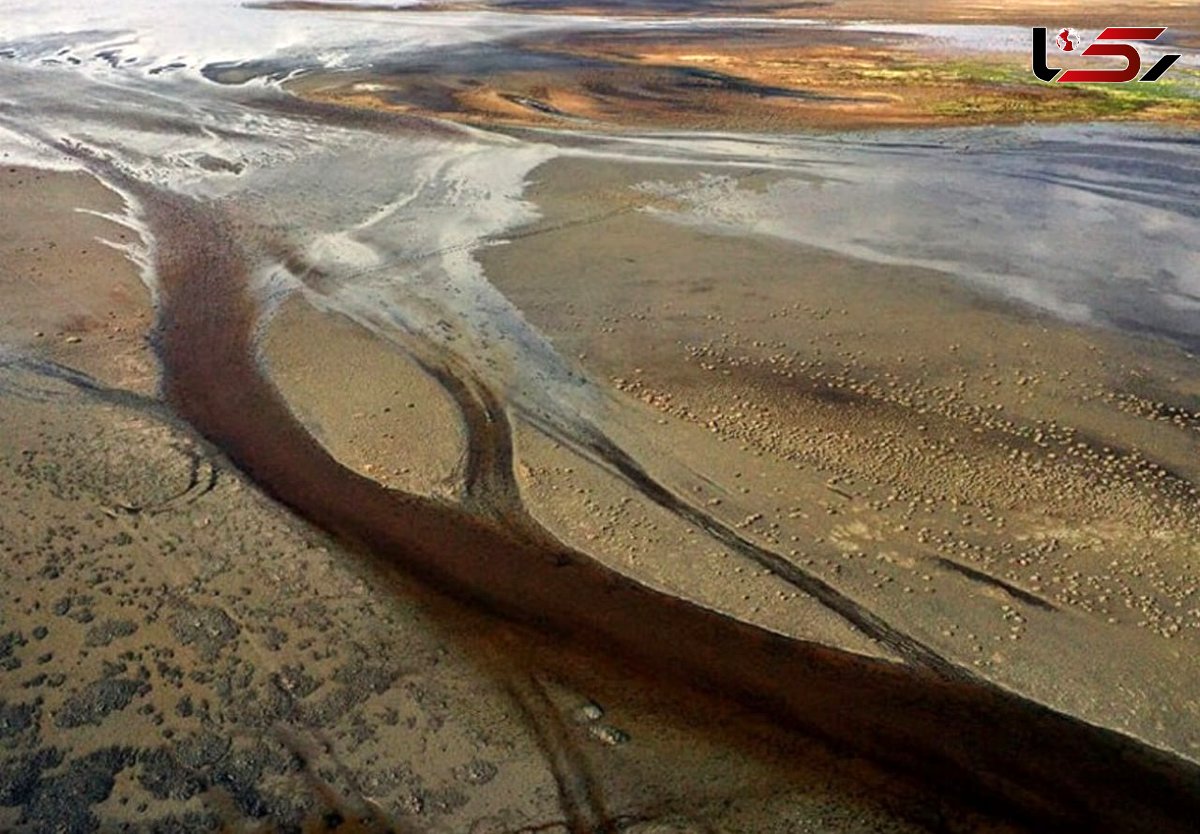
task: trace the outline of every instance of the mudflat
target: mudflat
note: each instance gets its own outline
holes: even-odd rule
[[[823,577],[970,669],[1060,708],[1194,756],[1192,692],[1198,670],[1190,661],[1199,623],[1189,611],[1196,588],[1196,421],[1187,405],[1200,393],[1191,355],[1181,349],[1094,328],[1071,326],[975,291],[930,270],[883,266],[765,237],[739,236],[683,225],[629,202],[640,181],[695,178],[703,172],[559,160],[535,171],[530,195],[544,215],[533,227],[480,255],[489,276],[559,348],[615,388],[616,408],[639,449],[685,466],[693,493],[712,513]],[[789,590],[725,552],[641,519],[620,486],[597,474],[578,497],[548,490],[543,481],[564,483],[544,442],[531,440],[524,453],[548,456],[526,479],[532,510],[555,520],[565,536],[582,534],[624,570],[661,582],[783,632],[804,633],[813,627]],[[775,176],[746,174],[740,187],[754,189]],[[1124,646],[1097,665],[1094,646]]]
[[[1189,831],[1200,810],[1197,433],[1200,429],[1196,310],[1195,9],[1150,1],[1141,10],[1189,54],[1170,84],[1097,91],[1031,80],[1022,26],[1106,26],[1117,5],[802,3],[444,3],[413,8],[315,2],[214,5],[227,38],[216,44],[183,4],[168,13],[128,0],[74,33],[53,4],[21,6],[0,57],[5,88],[0,179],[0,780],[0,828],[7,830],[326,830],[591,833]],[[108,27],[140,35],[108,44]]]
[[[152,301],[135,265],[118,247],[138,248],[142,243],[136,231],[102,217],[123,214],[123,199],[85,173],[48,171],[8,165],[0,167],[0,212],[5,216],[5,234],[0,245],[4,268],[0,275],[0,288],[5,300],[0,316],[0,342],[33,351],[41,356],[68,364],[114,385],[146,393],[153,391],[158,371],[146,340],[153,321]]]

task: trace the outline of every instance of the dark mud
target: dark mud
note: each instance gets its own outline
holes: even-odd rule
[[[1200,814],[1200,767],[1114,732],[1062,715],[953,669],[919,662],[887,663],[780,636],[640,585],[502,512],[492,514],[392,491],[341,466],[298,423],[255,361],[254,335],[261,315],[246,289],[253,263],[220,208],[122,182],[141,201],[156,238],[156,266],[163,294],[157,348],[165,369],[164,395],[171,406],[273,495],[315,523],[478,610],[576,647],[691,701],[713,696],[730,699],[779,723],[781,733],[797,730],[868,759],[964,804],[1040,830],[1189,832]],[[484,482],[512,462],[502,450],[472,464]],[[575,831],[612,830],[576,800]],[[612,449],[596,449],[635,482],[643,478],[637,462],[621,460]],[[498,405],[472,394],[485,421]],[[670,507],[669,493],[654,499]]]

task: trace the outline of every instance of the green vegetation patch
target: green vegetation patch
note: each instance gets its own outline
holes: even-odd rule
[[[861,79],[901,84],[962,86],[976,88],[958,99],[931,102],[930,109],[936,115],[961,118],[983,117],[1080,120],[1129,118],[1141,116],[1171,119],[1200,119],[1200,70],[1175,68],[1156,84],[1134,81],[1118,84],[1060,85],[1038,81],[1024,63],[987,60],[956,59],[934,63],[898,61],[886,67],[865,69],[857,73]]]

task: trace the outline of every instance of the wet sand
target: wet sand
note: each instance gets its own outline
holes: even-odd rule
[[[19,511],[0,520],[6,600],[0,633],[0,826],[79,830],[129,822],[193,831],[231,824],[404,831],[836,831],[1187,830],[1200,809],[1195,690],[1197,492],[1195,359],[1167,344],[1061,323],[917,268],[872,265],[813,247],[671,221],[672,200],[632,186],[650,180],[686,184],[699,168],[558,160],[537,170],[529,193],[543,217],[478,255],[488,279],[604,391],[597,426],[548,424],[437,339],[383,338],[317,307],[313,285],[268,311],[257,272],[273,258],[315,274],[278,216],[257,227],[238,196],[208,202],[139,181],[82,149],[77,158],[138,198],[157,244],[153,262],[161,293],[150,338],[163,371],[160,402],[141,395],[156,388],[136,274],[95,258],[76,271],[71,254],[93,236],[124,231],[73,212],[77,204],[115,210],[114,198],[87,177],[10,171],[14,206],[51,197],[2,254],[28,271],[2,338],[20,345],[0,366],[0,489]],[[427,135],[396,111],[460,116],[463,101],[419,83],[381,108],[373,96],[257,103],[389,137]],[[684,107],[729,106],[734,126],[763,125],[763,112],[738,109],[774,77],[702,79],[669,66],[621,71],[632,92],[685,90]],[[746,170],[737,186],[765,190],[779,174]],[[682,124],[673,108],[652,104],[645,124]],[[253,74],[237,66],[221,70],[232,84]],[[102,336],[119,350],[87,350]]]
[[[88,212],[122,215],[123,200],[86,174],[54,172],[6,165],[0,167],[0,212],[4,217],[5,234],[0,241],[0,260],[5,267],[0,276],[0,291],[6,299],[0,312],[0,344],[14,346],[78,368],[110,384],[145,393],[154,391],[158,368],[145,338],[154,318],[150,298],[136,268],[123,253],[105,244],[136,245],[142,243],[135,231]]]
[[[632,664],[663,679],[729,696],[779,720],[940,786],[952,784],[984,806],[1015,818],[1073,826],[1103,825],[1168,831],[1200,797],[1200,773],[1193,765],[1015,697],[941,661],[924,646],[889,629],[863,608],[857,623],[909,658],[908,666],[866,659],[802,641],[788,640],[627,580],[515,519],[482,519],[441,503],[390,492],[340,466],[305,433],[254,365],[251,341],[258,315],[244,290],[247,273],[238,245],[217,211],[130,183],[129,188],[146,202],[148,218],[163,243],[155,258],[164,298],[160,335],[167,401],[269,491],[330,532],[361,542],[432,586],[506,619]],[[1043,756],[1029,757],[1029,738],[1052,740]],[[195,302],[216,297],[225,301],[215,308]],[[1121,789],[1136,782],[1136,797]],[[1022,726],[1020,735],[997,729]],[[572,827],[594,828],[584,818]]]
[[[10,511],[0,524],[1,611],[0,827],[10,830],[86,830],[127,824],[197,832],[233,824],[318,830],[461,831],[497,834],[533,828],[568,832],[590,817],[633,832],[683,825],[696,814],[728,829],[783,832],[816,822],[848,831],[920,831],[927,801],[902,782],[799,737],[787,737],[746,711],[637,684],[625,673],[541,643],[533,633],[504,634],[494,621],[426,592],[392,568],[313,529],[267,498],[224,457],[157,402],[35,356],[16,355],[0,366],[0,491]],[[379,443],[360,428],[330,369],[300,352],[295,342],[320,333],[332,356],[416,395],[427,390],[406,360],[337,319],[326,320],[296,301],[275,316],[263,349],[294,408],[318,398],[326,439],[352,463],[359,443]],[[42,234],[58,248],[89,229],[86,216],[70,211]],[[101,195],[85,177],[71,177],[61,202],[73,208]],[[454,426],[420,423],[431,447],[453,449]],[[80,270],[105,287],[133,274]],[[942,807],[957,828],[977,830],[973,816]],[[420,419],[441,417],[423,401]]]
[[[675,224],[629,206],[634,184],[666,177],[687,183],[695,170],[559,161],[538,169],[531,195],[546,215],[540,223],[480,256],[489,275],[563,351],[619,390],[617,409],[631,414],[628,440],[649,461],[675,458],[692,472],[689,483],[716,516],[744,526],[753,540],[781,551],[966,668],[1067,711],[1195,756],[1193,692],[1200,670],[1188,660],[1200,624],[1195,620],[1196,436],[1187,406],[1200,392],[1192,358],[1177,348],[1097,329],[1074,327],[977,293],[934,271],[874,265],[770,238],[740,237]],[[703,556],[718,588],[740,562],[717,550]],[[540,491],[529,491],[533,512],[559,513]],[[1124,646],[1097,665],[1092,646]],[[698,559],[669,538],[654,545]],[[537,467],[537,447],[521,446],[522,459]],[[742,187],[758,187],[751,173]]]
[[[448,396],[462,408],[462,422],[440,427],[469,433],[471,449],[517,440],[517,448],[471,464],[455,463],[463,480],[476,483],[476,494],[464,486],[466,509],[397,490],[367,466],[372,432],[353,427],[360,404],[339,395],[332,379],[338,358],[358,356],[364,376],[390,380],[362,406],[382,412],[385,391],[434,391],[431,379],[444,383],[462,368],[420,369],[337,320],[321,320],[292,300],[276,316],[261,347],[255,340],[263,313],[252,293],[244,252],[215,205],[195,203],[129,182],[123,184],[142,200],[160,246],[154,263],[163,288],[160,323],[154,338],[166,371],[164,390],[169,403],[267,491],[342,540],[370,550],[369,562],[387,574],[396,569],[499,619],[479,621],[436,595],[428,602],[456,634],[457,645],[501,688],[502,698],[537,729],[531,739],[549,763],[555,801],[570,831],[608,830],[633,823],[662,783],[631,785],[620,776],[622,759],[593,766],[577,751],[578,735],[620,748],[627,731],[620,725],[582,723],[575,728],[557,729],[563,696],[555,689],[565,682],[567,693],[631,688],[640,704],[687,703],[688,727],[666,729],[655,707],[636,706],[626,713],[629,724],[682,741],[693,732],[717,750],[745,744],[765,731],[775,744],[800,746],[818,761],[816,773],[775,771],[782,784],[806,784],[813,778],[846,780],[816,807],[801,805],[798,814],[855,813],[864,801],[863,786],[889,809],[882,816],[924,824],[915,807],[933,802],[931,791],[958,797],[938,800],[939,813],[953,819],[952,830],[980,830],[987,825],[973,814],[983,813],[996,824],[1042,825],[1048,821],[1071,830],[1099,826],[1161,831],[1190,816],[1198,779],[1191,764],[1069,716],[1078,715],[1152,739],[1156,745],[1183,748],[1189,719],[1184,715],[1179,726],[1162,724],[1162,716],[1138,711],[1124,722],[1070,671],[1065,688],[1046,687],[1045,655],[1062,651],[1050,635],[1074,634],[1090,642],[1099,639],[1091,624],[1062,619],[1060,608],[1068,600],[1044,592],[1039,579],[990,573],[986,545],[972,540],[967,550],[982,556],[980,565],[963,556],[956,538],[936,534],[934,524],[967,526],[969,512],[996,526],[1013,525],[1045,496],[1025,494],[999,518],[973,490],[1006,481],[989,439],[1013,429],[987,417],[973,390],[959,413],[943,403],[943,414],[927,405],[917,426],[902,412],[920,392],[954,387],[936,371],[955,379],[957,362],[983,368],[998,358],[996,344],[972,341],[972,334],[998,332],[1020,318],[1026,322],[1010,333],[1009,349],[1018,353],[1016,338],[1057,338],[1051,352],[1076,351],[1071,367],[1080,372],[1100,346],[1116,354],[1115,368],[1127,361],[1123,346],[1098,333],[1054,326],[1010,308],[948,292],[944,278],[909,274],[908,299],[883,291],[897,276],[896,270],[868,270],[808,251],[803,257],[828,284],[811,281],[805,288],[809,305],[795,306],[795,286],[772,276],[771,266],[796,260],[796,248],[750,242],[742,250],[726,236],[692,232],[671,243],[673,228],[661,220],[648,221],[637,209],[656,202],[628,188],[643,177],[668,175],[667,169],[563,164],[563,187],[553,188],[555,167],[544,169],[533,194],[546,214],[544,230],[523,230],[514,243],[489,250],[483,258],[489,273],[558,344],[597,375],[609,378],[617,391],[638,396],[640,405],[618,398],[620,412],[651,417],[646,423],[630,417],[627,432],[667,420],[663,436],[620,437],[627,447],[643,453],[639,461],[609,458],[617,482],[601,483],[587,469],[613,452],[612,448],[546,448],[546,439],[509,426],[504,409],[481,422],[464,402],[489,395],[476,381],[464,380],[471,396]],[[720,564],[708,578],[682,564],[671,573],[662,537],[643,537],[641,525],[616,518],[634,548],[652,555],[647,565],[594,558],[559,541],[573,538],[540,525],[573,524],[597,510],[597,499],[620,504],[623,497],[637,505],[626,512],[669,511],[657,523],[696,526],[728,550],[711,553],[735,574],[779,549],[797,566],[783,571],[778,592],[796,599],[796,587],[804,588],[827,607],[803,613],[811,598],[765,613],[740,606],[733,594],[754,599],[768,589],[723,582]],[[818,354],[832,342],[840,369],[787,353],[787,345],[772,341],[796,333],[794,315],[826,323],[835,308],[817,305],[822,292],[844,304],[842,319],[853,309],[877,314],[881,298],[891,298],[893,320],[907,317],[923,339],[905,343],[888,371],[882,354],[899,348],[894,339],[868,340],[863,322],[846,319],[833,330],[812,331],[806,344]],[[928,432],[935,416],[938,442],[973,444],[965,458],[983,461],[981,473],[962,472],[957,494],[929,502],[923,498],[943,480],[912,481],[933,469],[907,466],[888,468],[889,450]],[[760,493],[781,470],[796,466],[797,425],[815,433],[806,450],[822,449],[826,459],[816,461],[817,477],[786,481],[790,503],[802,509],[776,508],[789,522],[754,516]],[[711,493],[683,498],[654,485],[655,443],[669,448],[697,473],[696,485]],[[738,295],[720,297],[716,274],[704,275],[699,262],[718,272],[732,263],[755,276],[756,295],[747,297],[756,338],[738,335]],[[1182,476],[1176,473],[1166,485],[1120,480],[1112,511],[1152,525],[1163,519],[1133,502],[1145,490],[1150,505],[1160,503]],[[758,403],[766,397],[771,365],[799,380],[799,392],[849,388],[849,393],[796,396],[791,384],[780,405],[803,409],[792,428]],[[122,693],[113,707],[97,706],[99,724],[146,694],[145,681],[122,679],[75,691],[82,706],[116,686]],[[1192,378],[1177,351],[1156,348],[1155,378],[1174,379],[1179,390],[1146,392],[1173,402],[1186,397]],[[1032,654],[1007,661],[999,652],[979,656],[991,615],[1018,640],[1038,646]],[[557,503],[535,483],[538,474],[558,470],[561,490],[597,494],[592,503],[574,507]],[[932,543],[941,554],[936,560],[908,555],[893,535],[918,520],[927,522],[914,532],[919,544]],[[38,775],[24,798],[26,813],[55,794],[51,768],[33,762]],[[219,464],[202,460],[191,469],[182,494],[207,496]],[[1072,452],[1086,471],[1063,483],[1032,481],[1034,487],[1075,495],[1097,485],[1087,481],[1088,454]],[[289,810],[256,803],[254,791],[232,795],[236,813],[304,814],[308,806]],[[325,332],[332,348],[325,371],[302,353],[302,341]],[[887,542],[879,561],[890,566],[885,574],[842,567],[865,559],[873,541]],[[114,779],[153,753],[112,753],[103,762]],[[900,388],[884,397],[851,375],[867,366]],[[440,449],[420,469],[429,476],[449,462],[459,443],[439,437]],[[1024,448],[1049,459],[1051,443],[1066,447],[1074,435],[1051,431],[1048,442],[1030,436]],[[653,257],[666,295],[655,295],[647,274],[631,266],[642,257]],[[237,633],[220,614],[203,613],[195,621],[218,636]],[[882,538],[889,517],[871,518],[872,504],[901,503],[895,529]],[[933,611],[914,606],[902,579],[939,599]],[[1126,424],[1097,429],[1116,432],[1140,425],[1136,399],[1124,398]],[[697,309],[679,303],[676,269],[698,283],[682,298],[699,300]],[[850,426],[861,432],[910,437],[876,444],[855,442]],[[952,333],[929,327],[929,309],[962,325]],[[650,316],[671,326],[658,328],[658,340],[634,339]],[[1020,396],[1008,406],[1035,414],[1048,402]],[[1127,673],[1141,680],[1151,680],[1150,651]],[[1171,446],[1175,422],[1147,439],[1157,447]],[[681,786],[656,800],[678,808],[688,791]],[[1051,558],[1056,549],[1041,550],[1045,529],[1031,527],[1036,554]],[[966,634],[935,634],[939,619],[954,621]],[[124,497],[114,505],[117,512],[142,511],[144,503]],[[766,831],[789,817],[778,809],[755,828]],[[1122,637],[1137,653],[1149,646],[1128,628]],[[868,295],[855,299],[847,286],[850,279],[864,280]],[[858,401],[869,406],[864,422],[846,422]],[[835,761],[846,754],[864,758],[847,773]],[[210,780],[205,768],[188,765],[184,778]],[[899,493],[894,499],[862,491],[867,484]],[[280,380],[273,384],[257,363],[259,352]],[[712,445],[712,434],[742,452],[732,455]],[[944,352],[959,355],[947,367],[929,360]],[[789,302],[778,307],[762,294],[777,290]],[[812,524],[807,516],[824,511],[834,523]],[[590,240],[604,253],[624,252],[620,259],[590,252],[585,244]],[[738,412],[710,411],[715,404],[737,402]],[[735,330],[713,335],[717,315],[731,317],[719,326]],[[1029,756],[1033,738],[1052,752]],[[410,435],[429,423],[395,424]],[[1083,379],[1075,391],[1094,391],[1096,379]],[[545,260],[558,246],[575,255]],[[1027,376],[1039,380],[1038,362],[1030,360]],[[392,580],[378,580],[379,591],[392,594]],[[773,728],[767,729],[748,713],[768,717]],[[685,259],[677,268],[665,255],[670,251]],[[1137,783],[1138,799],[1125,795],[1124,787]],[[580,317],[574,305],[591,304],[589,315]],[[868,575],[887,590],[873,595]],[[909,360],[918,369],[913,376],[899,368]],[[571,300],[544,295],[548,291],[567,291]],[[988,611],[978,610],[975,593],[983,594]],[[1190,684],[1166,666],[1186,693]],[[285,733],[283,746],[290,750],[299,743]],[[608,229],[577,214],[600,216]],[[729,766],[714,771],[722,778],[732,778]],[[176,619],[186,635],[189,614]],[[445,418],[449,405],[443,400],[435,406]],[[521,247],[538,244],[530,260]],[[322,441],[310,434],[317,426],[327,436]],[[768,339],[772,319],[782,330]],[[723,613],[688,602],[689,598],[720,609]],[[712,374],[730,381],[714,388]],[[1066,713],[1047,711],[1038,702],[1050,704]],[[696,419],[706,408],[717,418]],[[844,619],[829,618],[830,604]],[[588,299],[588,291],[603,292],[603,298]],[[1019,697],[989,681],[1017,689]],[[1015,565],[1031,553],[1013,555]],[[981,383],[994,381],[985,370]],[[539,262],[552,273],[537,272]],[[563,283],[563,273],[578,283]],[[1027,633],[1045,623],[1045,631]]]

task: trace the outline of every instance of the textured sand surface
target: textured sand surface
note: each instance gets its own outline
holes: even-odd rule
[[[124,254],[103,242],[132,247],[142,243],[135,231],[88,212],[122,215],[124,205],[119,197],[83,173],[67,174],[5,165],[0,168],[0,213],[4,218],[4,234],[0,239],[0,292],[5,300],[0,310],[0,343],[28,349],[85,371],[112,385],[148,393],[156,386],[157,366],[145,341],[153,316],[148,294],[135,267]]]
[[[8,352],[0,371],[0,540],[0,827],[28,831],[277,829],[510,832],[575,830],[569,803],[580,801],[626,831],[749,830],[778,833],[807,827],[900,832],[926,830],[928,797],[852,758],[838,756],[734,708],[673,694],[484,618],[420,589],[396,571],[302,523],[261,493],[220,454],[153,399],[102,380],[114,367],[79,354]],[[332,451],[368,474],[390,455],[412,464],[394,480],[407,489],[445,489],[462,433],[441,394],[413,364],[338,318],[323,318],[295,299],[275,316],[261,348],[289,402]],[[89,232],[89,217],[66,209],[105,197],[82,176],[38,174],[56,185],[62,211],[52,228],[42,227],[38,245],[57,248]],[[49,272],[63,291],[79,280],[119,286],[134,273],[108,272],[100,260],[97,271]],[[416,406],[385,426],[364,427],[367,411],[380,422],[397,388]],[[961,830],[982,830],[974,817],[949,807],[940,810]],[[74,362],[98,376],[83,375],[58,360]],[[321,355],[300,350],[320,337]]]
[[[762,15],[755,29],[664,27],[641,18],[680,12],[673,3],[448,3],[420,11],[302,1],[225,8],[213,29],[191,34],[194,8],[148,25],[135,1],[100,19],[138,34],[42,32],[70,8],[22,6],[15,25],[32,39],[0,46],[0,77],[12,80],[0,140],[97,175],[0,167],[0,830],[41,832],[269,830],[596,834],[847,832],[1189,831],[1200,808],[1200,380],[1194,357],[1194,197],[1189,134],[1158,129],[972,130],[972,125],[1096,119],[1192,124],[1195,92],[1166,87],[1163,96],[1049,90],[1029,82],[1021,55],[977,28],[938,34],[776,26],[774,17],[991,24],[1107,25],[1123,6],[976,2],[688,3],[694,16]],[[1017,279],[1047,235],[1036,214],[996,219],[1019,192],[1052,197],[1106,237],[1070,236],[1023,289],[970,271],[994,246]],[[1139,10],[1187,42],[1200,23],[1194,5],[1147,2]],[[960,131],[827,136],[795,131],[903,125],[968,126]],[[946,192],[963,202],[960,213],[930,208]],[[1135,252],[1097,272],[1131,238]],[[625,18],[569,22],[561,13]],[[918,187],[926,171],[949,191]]]
[[[546,212],[541,227],[481,255],[489,275],[559,347],[621,392],[622,407],[635,412],[642,446],[685,461],[713,512],[813,569],[964,664],[1044,701],[1195,756],[1197,666],[1190,646],[1199,637],[1195,414],[1187,408],[1200,390],[1193,359],[1177,349],[1058,323],[972,294],[935,272],[873,265],[770,239],[714,234],[612,207],[629,203],[631,186],[664,171],[558,161],[538,170],[531,195]],[[737,579],[755,568],[678,535],[645,536],[655,570],[677,559],[713,567],[688,571],[696,586],[736,595]],[[750,595],[755,607],[778,604],[769,622],[809,628],[803,608],[788,614],[787,593],[765,588]],[[530,478],[532,506],[554,513],[558,503]],[[615,524],[610,537],[630,540],[643,524]],[[1122,647],[1096,656],[1096,646]]]
[[[290,406],[334,457],[357,472],[392,487],[406,491],[454,496],[460,485],[466,438],[457,408],[441,386],[412,359],[344,318],[319,313],[299,297],[293,297],[274,315],[261,344],[263,359]]]

